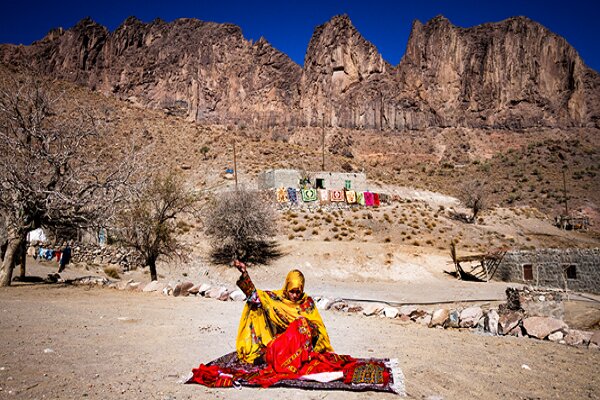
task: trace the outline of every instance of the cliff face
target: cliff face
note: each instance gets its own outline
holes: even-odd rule
[[[67,31],[53,31],[46,38],[27,47],[3,46],[0,50],[0,60],[5,63],[27,65],[45,74],[72,81],[149,107],[166,109],[170,113],[184,115],[193,120],[232,121],[243,119],[250,121],[254,118],[269,118],[275,123],[290,123],[288,110],[297,108],[298,85],[301,75],[301,68],[285,55],[275,49],[262,39],[254,43],[244,39],[240,28],[230,24],[219,24],[189,19],[181,19],[169,24],[159,20],[146,24],[134,18],[129,18],[112,33],[86,18]]]
[[[402,82],[406,89],[421,96],[435,111],[444,125],[492,126],[514,128],[533,126],[567,126],[591,123],[598,114],[598,102],[586,88],[586,81],[599,89],[597,73],[593,84],[587,75],[590,71],[583,63],[574,49],[562,38],[555,35],[540,25],[526,18],[518,17],[494,24],[489,24],[467,29],[458,28],[442,17],[437,17],[424,25],[418,22],[414,24],[405,55],[399,67]]]
[[[446,18],[437,17],[423,25],[415,21],[405,54],[397,68],[387,64],[375,48],[358,33],[347,16],[338,16],[316,28],[308,48],[303,69],[262,39],[254,43],[245,39],[238,26],[182,19],[169,23],[157,20],[147,24],[130,17],[113,33],[87,18],[68,30],[57,29],[30,46],[0,45],[0,62],[25,66],[43,74],[72,81],[133,102],[197,120],[228,122],[238,121],[263,126],[286,124],[296,126],[317,125],[394,130],[455,126],[513,129],[532,127],[600,126],[600,79],[598,73],[586,67],[574,49],[564,40],[533,21],[520,17],[466,29],[453,26]]]

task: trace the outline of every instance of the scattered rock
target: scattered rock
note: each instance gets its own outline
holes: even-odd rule
[[[498,329],[499,315],[497,311],[492,309],[486,314],[486,331],[495,336],[498,335]]]
[[[428,315],[430,315],[429,312],[428,312],[424,310],[418,309],[410,313],[410,318],[415,321]]]
[[[522,318],[522,313],[518,311],[506,311],[499,317],[498,326],[498,333],[501,335],[505,335],[512,330],[517,326],[518,326]]]
[[[317,309],[324,310],[328,310],[331,306],[333,304],[333,300],[325,297],[322,297],[316,301],[316,305]]]
[[[165,288],[165,284],[157,281],[152,281],[146,285],[142,290],[144,292],[150,292],[161,291]]]
[[[199,294],[203,296],[207,296],[208,291],[210,291],[212,287],[211,286],[211,285],[205,283],[201,285],[200,285],[198,293]]]
[[[459,326],[459,322],[460,312],[457,310],[451,310],[448,317],[445,327],[454,328],[458,328]]]
[[[229,298],[233,301],[244,301],[246,300],[246,296],[240,289],[236,289],[229,294]]]
[[[423,316],[416,319],[416,322],[420,324],[425,326],[429,326],[431,322],[432,318],[433,317],[429,314],[427,314]]]
[[[432,327],[440,326],[444,326],[449,317],[449,310],[447,309],[438,309],[433,312],[429,326]]]
[[[530,317],[523,320],[523,327],[528,335],[540,339],[544,339],[549,335],[560,330],[566,332],[568,328],[566,324],[562,321],[554,318],[548,317]],[[600,340],[600,334],[599,337]]]
[[[201,285],[199,284],[195,285],[192,288],[188,289],[188,293],[192,295],[197,295],[199,294]]]
[[[398,316],[399,312],[397,308],[393,307],[385,307],[382,312],[385,317],[388,318],[395,318]]]
[[[558,331],[548,335],[547,339],[550,341],[554,342],[558,342],[562,340],[564,336],[562,332],[560,331]]]
[[[471,328],[476,326],[483,315],[483,310],[479,307],[470,307],[461,311],[460,316],[460,321],[459,326],[463,328]]]
[[[363,311],[363,307],[358,305],[349,305],[346,311],[350,313],[356,313],[361,312]]]
[[[384,306],[377,304],[369,304],[363,307],[363,315],[367,316],[371,316],[377,314],[382,310],[383,310]]]
[[[194,285],[192,282],[188,281],[181,283],[181,293],[179,293],[183,296],[187,296],[191,293],[188,291],[194,287]]]
[[[400,317],[401,316],[407,316],[409,317],[419,309],[416,306],[412,305],[404,305],[406,306],[402,306],[398,309]]]
[[[523,337],[523,332],[521,326],[517,325],[511,330],[506,334],[508,335],[518,337],[520,338]]]
[[[566,344],[571,346],[588,345],[593,334],[591,332],[587,332],[578,330],[568,330],[567,334],[564,338]]]

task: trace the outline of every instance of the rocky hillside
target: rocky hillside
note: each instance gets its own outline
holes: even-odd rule
[[[262,39],[255,42],[244,39],[240,27],[182,18],[169,24],[159,19],[147,24],[131,17],[113,32],[87,18],[68,30],[55,29],[41,40],[29,46],[0,45],[0,62],[13,66],[23,66],[54,77],[71,81],[141,105],[184,116],[193,121],[217,121],[257,127],[278,126],[326,126],[388,130],[418,130],[435,127],[462,127],[503,129],[589,127],[600,127],[600,78],[598,73],[585,66],[578,54],[566,41],[535,22],[523,17],[467,28],[456,27],[443,17],[436,17],[425,24],[415,21],[404,58],[396,68],[387,64],[374,46],[363,38],[346,16],[337,16],[315,30],[307,51],[304,69]]]

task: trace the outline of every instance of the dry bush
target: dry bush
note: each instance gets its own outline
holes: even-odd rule
[[[103,269],[103,270],[106,275],[107,276],[114,279],[120,279],[118,268],[117,268],[113,266],[108,266]]]
[[[212,238],[212,250],[211,255],[214,262],[221,263],[228,263],[235,259],[264,264],[282,255],[278,249],[276,242],[272,239],[276,233],[275,215],[272,209],[253,192],[248,190],[238,190],[221,194],[218,200],[214,200],[206,215],[206,234]]]

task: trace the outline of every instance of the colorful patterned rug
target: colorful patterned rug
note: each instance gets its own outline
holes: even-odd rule
[[[343,376],[341,371],[338,376],[334,376],[335,372],[307,375],[298,379],[288,379],[280,380],[272,385],[272,387],[286,387],[315,390],[377,391],[395,393],[401,396],[405,396],[404,376],[396,359],[372,359],[354,359],[356,362],[352,368],[345,370]],[[256,375],[263,369],[265,365],[252,365],[244,363],[239,360],[236,352],[232,352],[212,361],[201,367],[206,370],[217,371],[218,378],[207,386],[216,387],[238,387],[242,386],[253,387],[259,387],[260,385],[251,383],[244,379],[237,379],[231,380],[232,375],[227,372],[244,370],[248,377]],[[202,383],[197,380],[197,376],[192,376],[184,383]],[[323,380],[338,379],[328,382],[322,382],[315,380],[308,380],[306,378]]]

